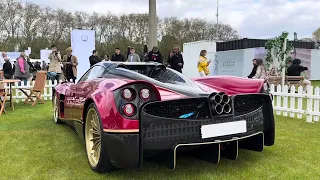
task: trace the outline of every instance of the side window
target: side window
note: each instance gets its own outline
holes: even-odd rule
[[[79,82],[90,80],[95,79],[104,75],[106,71],[106,69],[102,66],[96,66],[92,68],[81,78],[81,80]]]

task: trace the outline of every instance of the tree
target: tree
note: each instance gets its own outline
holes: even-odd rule
[[[313,35],[313,39],[317,42],[320,42],[320,28],[319,28],[315,31],[314,31],[312,35]]]
[[[39,15],[41,12],[40,6],[37,5],[32,3],[26,3],[22,16],[22,23],[21,34],[23,38],[21,38],[20,43],[21,46],[25,48],[27,48],[27,46],[33,46],[34,41],[37,37],[37,28],[39,27],[41,18]]]
[[[62,53],[70,44],[70,34],[73,29],[91,29],[96,31],[96,48],[100,53],[100,55],[113,54],[115,47],[119,47],[125,55],[128,46],[135,47],[137,53],[142,53],[144,45],[148,43],[148,35],[149,31],[148,20],[148,14],[125,14],[118,16],[110,12],[103,14],[94,13],[90,14],[79,11],[72,13],[62,9],[52,9],[49,7],[42,7],[33,3],[22,3],[17,0],[2,0],[0,3],[0,46],[1,50],[12,51],[19,45],[21,51],[31,46],[32,52],[30,57],[38,59],[40,50],[50,46],[55,43]],[[209,40],[215,38],[216,31],[218,28],[218,33],[221,40],[227,40],[239,38],[236,31],[229,25],[225,24],[221,24],[216,29],[216,24],[200,19],[180,19],[173,17],[169,17],[164,19],[158,19],[158,29],[159,49],[166,56],[172,49],[173,45],[178,45],[182,47],[183,43],[202,40]]]
[[[21,11],[22,7],[21,3],[15,0],[3,0],[0,6],[1,7],[0,16],[0,25],[2,30],[1,32],[3,33],[4,41],[8,46],[10,48],[15,48],[17,44],[18,40],[18,37],[19,29],[21,26],[21,18],[23,11]]]

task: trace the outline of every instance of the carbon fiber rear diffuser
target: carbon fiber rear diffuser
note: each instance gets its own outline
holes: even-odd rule
[[[165,167],[171,169],[175,169],[176,165],[177,150],[179,147],[192,146],[202,146],[198,148],[200,149],[196,149],[193,154],[196,158],[215,164],[219,163],[221,157],[232,160],[236,160],[238,157],[238,149],[240,148],[259,152],[263,151],[264,145],[264,136],[263,131],[255,134],[248,136],[240,138],[234,138],[230,140],[222,141],[218,141],[202,143],[179,144],[170,150],[166,151],[155,157],[151,159],[151,160],[156,162]]]

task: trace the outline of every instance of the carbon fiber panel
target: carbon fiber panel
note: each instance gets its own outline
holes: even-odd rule
[[[154,150],[169,149],[173,147],[174,145],[184,143],[211,142],[217,140],[223,140],[230,139],[235,136],[238,137],[249,135],[254,133],[263,131],[263,120],[262,105],[257,109],[251,112],[244,115],[236,116],[226,116],[216,117],[209,119],[187,119],[167,118],[151,115],[147,113],[149,107],[161,107],[164,102],[153,102],[145,105],[141,112],[140,125],[140,132],[142,137],[144,150]],[[234,135],[230,135],[219,137],[214,138],[202,139],[201,136],[200,128],[202,125],[206,125],[227,122],[238,121],[240,120],[246,120],[247,124],[247,132],[245,133]]]
[[[118,134],[104,133],[104,139],[106,140],[107,148],[108,153],[110,160],[115,167],[119,168],[128,169],[137,168],[141,166],[142,164],[141,156],[141,152],[139,146],[139,135],[137,134]]]

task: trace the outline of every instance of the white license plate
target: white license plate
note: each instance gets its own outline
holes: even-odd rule
[[[248,132],[247,131],[246,121],[244,120],[240,120],[242,121],[231,122],[215,124],[205,125],[201,126],[201,135],[202,139],[216,137],[235,134]]]

